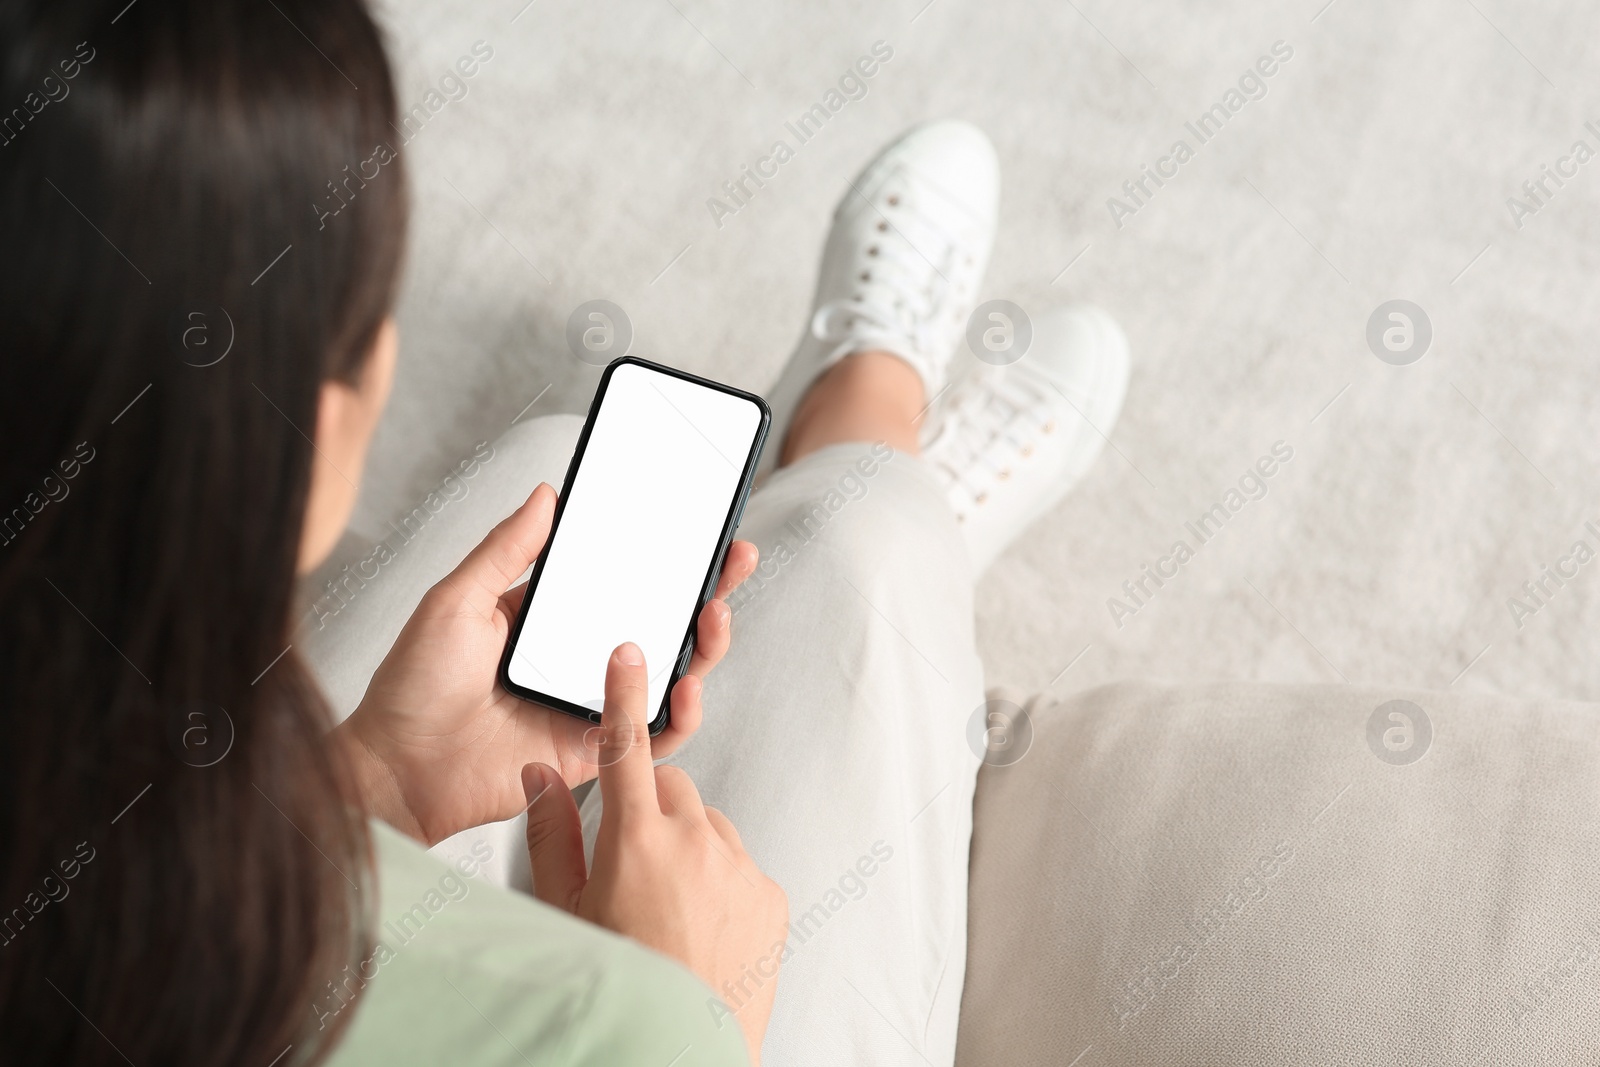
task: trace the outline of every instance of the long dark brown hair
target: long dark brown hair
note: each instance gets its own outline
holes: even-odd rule
[[[290,1065],[325,1056],[334,1027],[319,1032],[315,1009],[332,977],[364,948],[361,896],[370,881],[369,840],[344,767],[324,743],[328,709],[290,643],[290,613],[320,383],[358,380],[377,330],[390,311],[406,223],[401,164],[376,150],[394,142],[395,95],[377,27],[358,0],[0,0],[0,686],[0,1059],[29,1063]]]

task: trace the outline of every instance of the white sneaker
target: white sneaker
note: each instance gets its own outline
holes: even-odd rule
[[[858,175],[838,205],[824,251],[810,324],[769,397],[774,419],[761,465],[764,472],[777,465],[793,412],[813,381],[826,369],[848,355],[870,349],[885,350],[907,361],[920,375],[928,398],[944,389],[949,361],[964,333],[992,247],[998,209],[999,169],[994,147],[978,128],[964,121],[946,120],[920,125],[886,148]]]
[[[1002,367],[982,365],[952,387],[929,417],[922,434],[923,457],[944,487],[963,530],[975,572],[982,572],[1023,530],[1056,505],[1090,468],[1102,449],[1120,413],[1129,377],[1129,346],[1122,330],[1108,313],[1086,304],[1055,309],[1033,320],[1031,345],[1018,361]]]

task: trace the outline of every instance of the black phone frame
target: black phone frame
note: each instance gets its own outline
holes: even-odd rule
[[[760,456],[771,425],[771,409],[761,396],[635,356],[624,356],[610,362],[604,370],[564,479],[546,542],[533,567],[518,615],[511,629],[501,659],[498,674],[502,688],[521,699],[555,709],[596,724],[602,719],[599,711],[514,683],[508,674],[511,660],[561,521],[571,488],[584,456],[594,425],[616,368],[632,364],[754,403],[760,415],[760,422],[712,558],[661,705],[649,723],[649,735],[658,736],[671,722],[671,691],[685,673],[694,651],[698,618],[713,595],[734,536],[752,488]]]

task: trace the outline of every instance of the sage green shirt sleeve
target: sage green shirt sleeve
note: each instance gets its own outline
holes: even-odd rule
[[[350,967],[312,1007],[313,1026],[329,1025],[347,1011],[354,1017],[329,1066],[417,1064],[486,1065],[572,1065],[662,1067],[742,1067],[749,1062],[741,1029],[706,986],[675,962],[531,898],[469,877],[477,867],[469,858],[449,867],[386,825],[372,823],[379,893],[374,951]]]

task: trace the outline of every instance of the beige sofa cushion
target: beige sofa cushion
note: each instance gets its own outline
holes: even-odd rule
[[[1020,761],[982,768],[975,803],[967,977],[957,1064],[1166,1065],[1600,1064],[1600,708],[1581,704],[1350,688],[1220,684],[1173,687],[1121,683],[1027,710],[1034,737]],[[1013,758],[1021,730],[1008,731]]]

